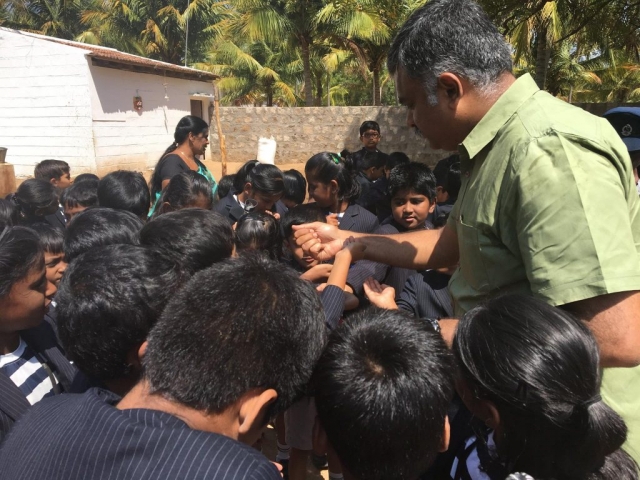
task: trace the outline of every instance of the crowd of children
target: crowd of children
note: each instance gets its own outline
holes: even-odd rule
[[[83,173],[72,181],[67,163],[48,159],[37,165],[34,176],[0,204],[0,474],[3,479],[277,479],[304,480],[310,457],[317,466],[328,465],[330,479],[472,479],[638,480],[638,465],[621,449],[626,437],[626,424],[599,396],[601,374],[597,344],[588,328],[565,312],[529,297],[504,294],[466,313],[450,347],[442,339],[437,320],[454,314],[446,286],[453,269],[415,271],[364,260],[364,245],[351,237],[331,262],[321,262],[295,242],[295,226],[322,221],[352,232],[388,234],[443,227],[460,188],[460,163],[456,155],[440,161],[433,170],[397,151],[388,156],[377,149],[381,137],[378,123],[365,121],[359,131],[363,149],[353,154],[321,152],[307,160],[303,174],[252,160],[217,183],[197,157],[206,150],[208,125],[195,117],[184,117],[176,128],[175,141],[158,163],[148,186],[140,173],[119,170],[101,178]],[[259,450],[263,428],[271,422],[277,430],[277,457],[268,460]]]

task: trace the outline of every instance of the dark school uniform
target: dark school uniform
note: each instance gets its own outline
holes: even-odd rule
[[[227,218],[232,225],[236,223],[245,213],[244,208],[240,204],[236,198],[232,189],[231,191],[216,204],[213,210],[221,214]]]
[[[338,217],[339,225],[339,229],[343,230],[347,230],[359,233],[372,233],[379,225],[378,219],[373,214],[357,204],[350,204],[341,217]]]
[[[378,217],[379,222],[381,222],[391,215],[391,201],[387,193],[388,181],[385,176],[373,182],[361,172],[357,178],[361,186],[361,192],[356,202],[357,204],[362,206]],[[363,177],[362,181],[359,177]]]
[[[352,153],[352,157],[354,165],[357,170],[360,170],[360,163],[367,153],[375,152],[385,160],[385,164],[388,159],[389,155],[377,149],[373,151],[369,150],[364,147],[357,151]]]
[[[0,468],[3,480],[104,480],[108,479],[133,480],[177,479],[186,480],[283,480],[275,466],[257,450],[222,435],[192,429],[179,418],[164,412],[144,408],[121,410],[114,408],[120,397],[102,389],[91,389],[84,394],[53,397],[37,405],[21,420],[0,450]]]
[[[412,275],[408,278],[402,291],[396,302],[399,309],[406,311],[419,318],[449,318],[453,317],[453,307],[451,297],[448,290],[450,276],[433,270],[427,270]]]
[[[64,231],[66,227],[67,222],[62,205],[59,205],[58,209],[54,214],[48,215],[44,217],[45,221],[54,227]]]
[[[389,266],[389,265],[368,260],[362,260],[355,263],[349,271],[347,282],[358,296],[363,296],[363,285],[367,278],[372,277],[381,283],[387,284],[395,289],[397,298],[400,295],[407,279],[412,275],[416,273],[416,270]],[[390,217],[374,231],[375,234],[388,235],[403,233],[409,230],[396,222],[392,217]],[[432,229],[433,227],[429,222],[425,222],[424,229]]]
[[[20,332],[20,336],[29,350],[43,366],[46,365],[45,372],[52,384],[55,393],[60,393],[73,391],[72,386],[79,372],[65,357],[58,343],[52,326],[44,320],[39,326]],[[0,441],[2,441],[12,428],[15,422],[27,412],[32,406],[25,393],[4,371],[0,370]]]

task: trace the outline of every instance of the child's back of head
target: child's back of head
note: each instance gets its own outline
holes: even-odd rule
[[[304,203],[306,197],[307,183],[302,173],[294,169],[291,169],[283,172],[284,186],[285,189],[284,194],[281,200],[287,208],[292,208],[297,205]]]
[[[236,174],[228,174],[230,175],[225,175],[219,180],[218,185],[218,189],[217,194],[220,200],[221,199],[227,196],[233,187],[234,181]]]
[[[83,182],[88,180],[92,181],[99,182],[100,178],[96,175],[91,173],[84,173],[79,175],[74,178],[74,184],[77,183]]]
[[[199,208],[207,210],[211,210],[213,203],[213,196],[211,184],[207,178],[197,172],[191,171],[187,171],[174,176],[162,192],[158,203],[158,207],[152,218],[170,212],[187,208]]]
[[[331,334],[326,348],[317,364],[313,382],[318,418],[330,446],[336,453],[351,478],[372,480],[392,478],[413,479],[425,472],[439,451],[446,449],[448,441],[447,409],[453,396],[453,359],[441,336],[428,322],[411,317],[398,311],[370,309],[351,317]]]
[[[140,232],[140,241],[141,245],[163,251],[167,255],[173,256],[183,269],[192,274],[231,256],[234,247],[232,226],[222,215],[208,210],[196,209],[185,209],[180,211],[167,213],[156,218],[147,223]]]
[[[69,266],[61,282],[57,298],[58,304],[57,315],[59,334],[68,356],[88,376],[105,383],[111,389],[126,382],[129,388],[136,381],[140,371],[137,359],[139,348],[171,297],[170,293],[178,290],[183,280],[183,275],[173,260],[162,254],[139,246],[127,245],[112,245],[93,249],[76,258]],[[122,396],[125,391],[117,391]]]
[[[439,161],[434,168],[433,171],[436,181],[438,200],[439,203],[448,203],[452,204],[456,201],[460,188],[461,183],[460,172],[460,164],[459,155],[455,154]]]
[[[146,219],[150,206],[150,193],[146,182],[143,176],[137,172],[123,170],[119,170],[111,173],[102,178],[99,182],[98,187],[98,201],[100,206],[114,209],[128,211],[142,219]]]
[[[143,225],[142,221],[131,212],[97,207],[82,212],[75,216],[65,229],[64,249],[66,261],[70,262],[78,256],[94,248],[109,245],[120,244],[139,245],[139,233]]]
[[[38,179],[27,179],[18,188],[12,199],[19,212],[19,223],[26,225],[36,222],[43,221],[45,216],[54,214],[59,209],[58,196],[55,187],[50,183],[46,181]]]
[[[540,300],[521,295],[506,295],[494,299],[468,312],[459,323],[452,348],[459,364],[462,396],[470,410],[493,428],[496,438],[498,462],[506,466],[506,473],[525,472],[536,478],[615,480],[613,479],[638,479],[636,467],[632,459],[620,449],[625,440],[627,430],[623,420],[599,397],[601,374],[598,348],[595,338],[586,325],[560,309],[552,307]]]
[[[76,182],[65,190],[63,192],[60,197],[60,203],[62,204],[67,221],[71,221],[74,216],[88,208],[94,207],[98,205],[98,198],[97,194],[98,186],[98,180],[87,179],[79,182]]]
[[[0,199],[0,231],[4,229],[4,227],[18,225],[20,217],[20,213],[15,202],[5,199]]]
[[[239,253],[249,251],[254,251],[264,253],[272,260],[280,260],[282,253],[282,239],[279,222],[276,218],[269,214],[258,212],[251,212],[241,217],[237,222],[235,230],[236,247]]]

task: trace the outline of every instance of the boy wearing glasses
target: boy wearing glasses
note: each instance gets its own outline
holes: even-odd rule
[[[360,139],[364,147],[353,154],[353,158],[355,167],[358,172],[357,179],[361,188],[359,199],[355,202],[375,214],[376,212],[376,195],[371,195],[372,185],[378,180],[384,176],[384,170],[388,159],[388,155],[378,150],[377,146],[381,138],[379,124],[374,121],[365,121],[360,128]]]

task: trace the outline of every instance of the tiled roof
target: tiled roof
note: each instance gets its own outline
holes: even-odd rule
[[[146,73],[156,73],[159,75],[175,76],[208,81],[217,80],[219,76],[209,72],[151,59],[123,52],[111,48],[67,40],[21,31],[7,29],[0,27],[1,30],[6,30],[37,38],[86,50],[90,52],[88,55],[94,59],[101,60],[109,64],[97,63],[101,66],[109,66],[113,68],[118,68],[118,65],[122,65],[123,69],[131,69],[125,67],[144,67]]]

